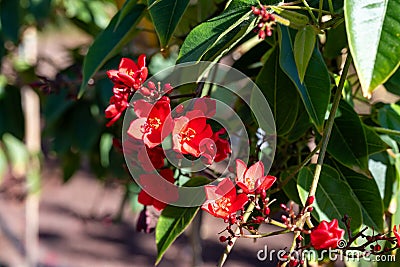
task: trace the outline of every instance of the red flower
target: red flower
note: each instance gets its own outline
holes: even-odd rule
[[[211,138],[213,134],[211,127],[206,122],[206,118],[202,112],[197,110],[188,112],[185,116],[183,116],[175,119],[175,126],[172,133],[173,135],[174,150],[183,154],[189,154],[198,157],[201,155],[200,146],[201,141],[206,138]]]
[[[204,97],[200,98],[194,99],[193,110],[198,110],[202,112],[203,112],[204,116],[208,118],[209,118],[213,117],[216,113],[216,101],[207,97]]]
[[[120,62],[118,70],[111,70],[107,71],[108,78],[109,77],[117,88],[124,88],[138,90],[146,79],[148,74],[148,70],[146,66],[146,56],[143,54],[138,57],[138,65],[132,60],[128,58],[122,58]]]
[[[164,161],[165,157],[164,152],[162,148],[158,146],[155,147],[150,149],[146,147],[139,150],[137,157],[142,167],[146,172],[150,172],[154,170],[155,169],[159,169],[163,167],[164,165]]]
[[[312,230],[310,236],[311,240],[311,244],[316,250],[332,248],[333,249],[337,247],[338,243],[343,237],[345,231],[339,228],[337,219],[333,219],[330,223],[324,220],[316,227]]]
[[[128,100],[128,96],[127,94],[123,94],[119,96],[113,95],[110,99],[110,104],[105,111],[105,117],[107,118],[111,118],[111,119],[106,125],[108,128],[112,125],[119,119],[123,112],[128,106],[129,105]]]
[[[171,132],[173,127],[173,123],[170,115],[171,111],[170,106],[170,102],[169,98],[164,96],[158,101],[154,105],[147,102],[143,100],[139,100],[134,103],[134,110],[136,114],[139,118],[133,121],[130,126],[128,130],[128,134],[134,138],[141,140],[143,140],[147,147],[152,148],[156,146],[162,142],[165,138]]]
[[[205,185],[206,196],[207,200],[202,206],[201,208],[216,217],[227,219],[233,214],[237,211],[243,208],[248,201],[247,195],[242,193],[237,195],[236,192],[235,186],[229,178],[226,178],[217,185],[219,186],[211,185]]]
[[[398,226],[394,225],[393,230],[393,232],[397,240],[397,247],[400,248],[400,232],[399,234],[400,228],[400,224],[399,226],[399,230],[398,232],[397,227]]]
[[[242,160],[238,159],[236,161],[236,170],[237,176],[236,180],[237,184],[246,194],[253,193],[257,189],[262,190],[266,190],[270,188],[276,180],[276,177],[268,175],[264,177],[264,164],[260,161],[252,165],[251,167],[247,168],[247,166]]]
[[[206,164],[211,164],[214,162],[219,162],[225,159],[230,152],[231,154],[231,150],[230,143],[225,139],[223,139],[219,137],[221,134],[225,134],[226,130],[223,128],[218,131],[214,133],[211,139],[203,139],[203,142],[200,143],[200,147],[201,155],[205,158],[206,162]]]
[[[169,203],[176,201],[178,198],[178,192],[176,187],[167,187],[163,184],[159,182],[159,175],[155,174],[143,174],[139,176],[140,183],[143,188],[141,192],[139,193],[138,198],[138,202],[144,205],[153,205],[158,211],[163,209],[168,205],[166,203],[154,198],[148,194],[145,190],[147,190],[150,194],[159,196],[161,200],[162,199],[167,199]],[[164,169],[160,171],[160,175],[166,180],[171,183],[174,183],[173,173],[171,169]]]

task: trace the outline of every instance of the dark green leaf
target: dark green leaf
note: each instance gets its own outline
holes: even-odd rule
[[[400,9],[400,2],[396,0],[379,1],[371,0],[359,1],[345,0],[344,5],[344,11],[348,39],[350,51],[354,59],[354,63],[364,94],[367,95],[381,84],[385,82],[396,70],[400,63],[400,17],[398,16]]]
[[[282,70],[279,65],[279,50],[276,46],[271,52],[272,52],[257,77],[256,82],[259,87],[265,96],[274,115],[275,122],[278,135],[286,135],[292,128],[296,120],[300,100],[298,94],[294,85]]]
[[[388,91],[394,94],[399,95],[400,95],[400,69],[398,69],[389,79],[384,85],[387,90]]]
[[[162,212],[157,224],[156,229],[156,237],[157,252],[156,266],[160,261],[165,252],[178,236],[183,232],[193,219],[200,207],[176,207],[168,205]],[[195,177],[190,180],[183,186],[188,187],[194,187],[207,184],[210,182],[207,178],[201,177]]]
[[[315,46],[316,38],[316,34],[314,29],[312,25],[308,25],[300,29],[299,29],[295,37],[294,44],[294,57],[297,69],[299,76],[300,82],[303,83],[309,61],[312,55]]]
[[[345,181],[341,180],[338,172],[328,165],[324,165],[320,177],[318,186],[316,192],[314,205],[314,210],[312,214],[318,221],[325,220],[330,221],[336,218],[343,229],[345,228],[341,219],[345,215],[351,216],[351,230],[354,231],[360,228],[362,224],[362,212],[358,204],[358,201],[351,188]],[[304,167],[300,172],[297,179],[297,185],[300,198],[303,204],[304,205],[307,200],[308,192],[312,183],[315,166]]]
[[[400,131],[400,105],[394,104],[387,104],[378,110],[378,119],[382,127],[394,130]],[[400,143],[400,137],[396,135],[390,135],[391,139],[392,138],[399,143]]]
[[[17,44],[19,40],[20,20],[21,11],[20,8],[20,0],[4,0],[0,2],[0,23],[2,26],[2,31],[4,35],[5,39],[9,39],[15,44]]]
[[[342,52],[343,48],[347,47],[347,39],[345,25],[346,24],[342,23],[341,24],[334,28],[327,30],[326,37],[326,42],[324,46],[323,53],[323,55],[327,58],[332,59],[336,58],[341,55],[341,50]]]
[[[66,182],[72,177],[79,168],[80,166],[80,154],[75,152],[72,152],[71,150],[61,156],[61,163],[63,171],[63,181]]]
[[[370,127],[363,124],[363,128],[364,130],[368,148],[368,153],[369,155],[373,154],[386,150],[388,147],[385,142],[383,142],[379,135]]]
[[[138,4],[133,6],[127,5],[116,14],[104,31],[97,36],[90,48],[84,60],[83,67],[83,79],[78,97],[82,96],[89,80],[104,64],[109,59],[126,44],[128,43],[136,32],[136,25],[140,20],[146,7],[146,5]],[[129,13],[121,20],[117,28],[116,26],[120,12],[126,12],[125,8],[130,7]]]
[[[7,170],[8,166],[7,159],[5,154],[1,146],[0,147],[0,183],[2,183],[2,181]]]
[[[0,96],[0,137],[5,133],[10,133],[14,136],[22,140],[24,135],[24,118],[22,110],[21,101],[21,97],[20,90],[15,87],[7,85],[3,90],[4,90]]]
[[[323,127],[326,110],[327,110],[330,97],[330,80],[327,68],[317,47],[315,47],[306,72],[303,85],[300,81],[293,54],[293,37],[288,28],[283,26],[279,26],[278,30],[280,42],[280,65],[283,70],[289,77],[296,86],[300,94],[301,98],[308,113],[313,122],[319,131],[321,132]]]
[[[306,110],[305,109],[304,105],[299,105],[299,109],[297,117],[295,121],[295,123],[288,136],[288,141],[291,142],[297,141],[300,138],[312,127],[312,122],[311,124],[310,118]]]
[[[366,177],[346,168],[343,168],[341,173],[351,188],[359,203],[363,216],[363,224],[367,225],[377,231],[383,232],[383,225],[384,227],[383,216],[384,211],[383,206],[383,202],[379,190],[378,186],[375,180]]]
[[[185,11],[190,1],[191,0],[164,0],[160,1],[156,0],[148,0],[148,5],[152,7],[149,10],[154,26],[160,41],[161,47],[166,47]]]
[[[222,14],[207,21],[194,28],[187,37],[181,48],[178,59],[178,63],[203,60],[211,60],[222,57],[224,53],[240,41],[248,33],[254,28],[255,17],[251,15],[251,6],[257,5],[257,2],[253,0],[233,0]]]
[[[363,126],[357,114],[347,102],[341,100],[339,107],[339,114],[335,119],[327,149],[328,153],[342,164],[359,173],[369,176],[368,165],[368,152],[367,143],[364,131]]]

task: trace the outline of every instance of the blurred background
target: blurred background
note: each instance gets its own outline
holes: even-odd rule
[[[81,72],[84,56],[94,37],[105,28],[124,0],[0,0],[0,61],[1,65],[0,84],[0,266],[153,266],[156,254],[154,234],[137,233],[136,226],[138,215],[143,207],[137,203],[138,189],[125,170],[123,155],[113,146],[114,138],[120,136],[120,127],[105,128],[104,111],[112,94],[112,84],[106,76],[105,70],[117,68],[120,58],[124,56],[136,59],[140,53],[147,54],[150,74],[176,63],[177,48],[173,46],[167,51],[160,53],[156,34],[145,16],[138,26],[141,30],[131,43],[105,65],[90,82],[90,86],[82,98],[77,99],[77,94],[82,81]],[[218,232],[225,227],[222,221],[200,213],[191,226],[197,231],[187,230],[168,251],[159,266],[214,266],[224,248],[224,244],[218,242]],[[252,240],[240,240],[230,256],[227,266],[273,266],[277,264],[257,261],[257,252],[267,244],[269,249],[289,246],[290,236],[275,240],[265,239],[254,244]],[[209,1],[208,13],[198,17],[199,21],[219,8],[214,1]],[[188,32],[192,25],[183,25],[178,34]],[[198,236],[200,222],[203,226]],[[193,26],[198,22],[194,17]]]

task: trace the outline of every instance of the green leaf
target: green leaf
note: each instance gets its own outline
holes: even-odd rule
[[[71,178],[80,167],[81,159],[80,154],[70,150],[66,153],[64,153],[61,157],[61,163],[63,171],[63,181],[66,182]]]
[[[317,47],[314,48],[313,53],[309,62],[304,79],[304,83],[301,83],[295,62],[293,51],[293,31],[289,32],[289,28],[279,25],[278,31],[280,42],[280,65],[283,70],[289,77],[296,86],[300,94],[301,98],[308,113],[314,124],[317,128],[319,132],[322,132],[326,110],[327,110],[330,98],[330,77],[327,68]]]
[[[140,20],[144,13],[146,6],[141,4],[135,5],[125,5],[113,18],[107,27],[98,35],[89,49],[83,63],[83,79],[78,96],[78,98],[82,96],[89,80],[104,64],[108,60],[118,52],[124,45],[128,43],[136,32],[136,25]],[[121,12],[129,12],[119,23],[117,27],[115,26],[118,22],[119,16]],[[129,7],[129,11],[125,9]]]
[[[326,41],[324,46],[323,53],[324,57],[329,58],[327,59],[332,59],[336,58],[341,55],[341,50],[342,52],[343,48],[347,47],[347,38],[346,34],[345,23],[341,23],[341,24],[334,28],[327,30],[326,35]]]
[[[320,177],[318,186],[316,192],[314,206],[313,204],[314,210],[311,214],[319,221],[325,220],[330,221],[336,218],[343,229],[345,228],[341,219],[345,215],[351,216],[351,227],[352,231],[359,229],[362,224],[362,212],[358,204],[358,201],[350,187],[345,181],[341,180],[338,172],[333,168],[324,164]],[[300,198],[303,204],[307,201],[308,191],[311,185],[313,178],[313,174],[315,169],[315,165],[308,167],[304,167],[299,173],[297,180],[297,185]]]
[[[160,41],[161,47],[166,47],[185,11],[190,1],[191,0],[164,0],[160,1],[154,0],[148,0],[148,6],[151,6],[149,10],[150,15],[152,19],[154,26]]]
[[[299,76],[300,82],[303,83],[309,61],[312,55],[315,46],[316,38],[316,34],[312,25],[308,25],[300,29],[299,29],[295,37],[294,44],[294,57]]]
[[[266,53],[271,53],[257,77],[256,82],[259,87],[265,96],[269,104],[274,116],[277,131],[278,135],[285,135],[291,130],[294,125],[298,110],[300,100],[298,94],[294,85],[282,70],[279,65],[279,47],[275,47]],[[252,101],[251,100],[250,105],[252,106]]]
[[[181,48],[178,58],[178,63],[205,60],[211,60],[222,57],[224,53],[241,40],[248,33],[254,28],[256,19],[252,14],[250,6],[257,5],[257,2],[253,0],[232,0],[229,5],[222,14],[207,21],[194,28],[186,38]]]
[[[378,119],[381,126],[388,129],[400,131],[400,105],[394,104],[387,104],[378,110]],[[399,143],[400,143],[400,137],[396,135],[390,135],[391,139],[392,138]]]
[[[384,151],[388,148],[388,145],[384,142],[382,140],[378,134],[370,127],[363,124],[363,127],[365,134],[367,144],[368,154],[369,155]]]
[[[156,232],[157,257],[155,265],[159,263],[163,256],[166,251],[169,247],[181,233],[185,230],[199,210],[199,207],[176,207],[168,205],[162,212],[157,224],[155,232]],[[194,187],[203,185],[207,184],[211,181],[204,177],[194,177],[186,183],[185,183],[184,187]]]
[[[384,85],[388,92],[398,95],[400,95],[400,69],[397,69],[397,70],[388,80]]]
[[[346,168],[346,169],[343,168],[341,173],[351,188],[359,203],[363,216],[363,224],[364,224],[378,231],[383,232],[384,224],[383,218],[384,214],[383,202],[380,193],[377,183],[374,179],[370,179],[351,170]]]
[[[364,94],[367,95],[381,84],[383,84],[396,70],[400,63],[400,19],[399,15],[400,9],[400,1],[396,0],[379,1],[371,0],[357,1],[345,0],[344,12],[350,51],[354,59],[354,63]]]
[[[19,40],[20,20],[21,11],[20,8],[20,1],[16,0],[10,1],[10,0],[0,1],[0,23],[2,26],[2,31],[4,35],[5,39],[9,39],[15,44],[17,44]]]
[[[350,105],[342,99],[339,105],[339,114],[335,119],[327,149],[329,154],[342,164],[359,173],[369,176],[368,165],[368,152],[367,143],[364,131],[363,126],[358,116]]]
[[[13,175],[19,177],[24,176],[27,172],[27,165],[29,158],[29,154],[27,149],[24,143],[9,133],[5,133],[2,138],[5,148],[6,153],[11,164],[12,170]]]

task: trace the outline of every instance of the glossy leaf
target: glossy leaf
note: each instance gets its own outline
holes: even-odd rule
[[[335,119],[329,143],[328,142],[327,152],[342,164],[359,173],[369,176],[368,165],[368,152],[367,143],[364,131],[363,126],[357,114],[349,104],[342,100],[339,106],[339,114]]]
[[[400,106],[396,104],[387,104],[378,110],[378,119],[382,127],[394,130],[400,131]],[[400,142],[400,137],[395,135],[391,135],[389,136],[395,140],[395,141]]]
[[[388,80],[384,85],[387,90],[388,91],[394,94],[399,95],[400,95],[400,69],[398,69]]]
[[[156,0],[148,0],[149,10],[150,15],[154,24],[154,26],[160,41],[161,47],[166,47],[185,11],[190,1],[191,0],[164,0],[160,1]]]
[[[89,80],[104,64],[109,59],[125,45],[133,36],[137,32],[136,25],[138,23],[142,16],[146,6],[141,4],[135,5],[127,5],[116,14],[106,28],[96,38],[90,48],[84,60],[83,67],[83,78],[78,97],[82,96]],[[119,23],[120,24],[116,27],[119,17],[119,13],[130,11]],[[124,10],[129,7],[131,10]]]
[[[299,102],[300,100],[298,94],[294,85],[282,70],[279,65],[279,51],[278,46],[266,53],[272,52],[259,73],[256,80],[257,84],[265,96],[273,113],[278,135],[285,135],[291,130],[294,125],[298,110]]]
[[[357,199],[349,185],[345,181],[341,180],[338,172],[333,168],[324,164],[321,174],[315,197],[314,208],[312,214],[318,221],[325,220],[330,221],[336,218],[344,229],[341,219],[345,214],[352,218],[351,225],[352,232],[356,230],[362,225],[362,212]],[[299,172],[297,180],[297,186],[300,198],[304,206],[307,199],[309,189],[312,183],[315,166],[305,167]]]
[[[207,21],[194,28],[186,38],[180,50],[178,59],[178,63],[203,60],[211,60],[222,57],[226,50],[234,45],[243,38],[249,32],[254,28],[255,17],[251,15],[251,6],[257,5],[257,2],[253,0],[233,0],[222,14]]]
[[[157,253],[156,266],[160,261],[164,254],[169,247],[182,232],[186,229],[197,213],[200,207],[177,207],[168,205],[162,212],[159,218],[156,228],[156,237]],[[184,187],[194,187],[204,185],[210,182],[207,178],[203,177],[195,177],[185,183]]]
[[[308,25],[300,29],[299,29],[295,37],[294,44],[294,57],[299,76],[300,82],[303,83],[308,64],[314,50],[316,39],[316,34],[312,25]]]
[[[342,174],[351,188],[359,203],[363,216],[363,224],[364,224],[378,231],[383,231],[384,225],[383,217],[384,213],[383,202],[379,190],[377,183],[374,179],[370,179],[364,176],[345,168],[340,170]]]
[[[388,146],[385,142],[384,143],[378,134],[370,127],[365,125],[363,125],[363,127],[366,139],[368,151],[368,155],[369,155],[384,151],[385,150],[389,147]]]
[[[293,40],[294,38],[288,28],[283,26],[279,26],[278,30],[280,42],[280,66],[296,86],[300,94],[301,98],[308,113],[314,124],[320,132],[322,131],[325,115],[330,98],[330,80],[328,70],[318,49],[315,47],[308,66],[303,83],[301,83],[294,59],[293,48]]]
[[[353,55],[355,65],[363,91],[364,95],[368,95],[379,85],[385,82],[396,70],[400,63],[400,19],[399,15],[400,9],[400,1],[396,0],[379,1],[371,0],[357,1],[345,0],[344,12],[348,39],[351,54]]]

